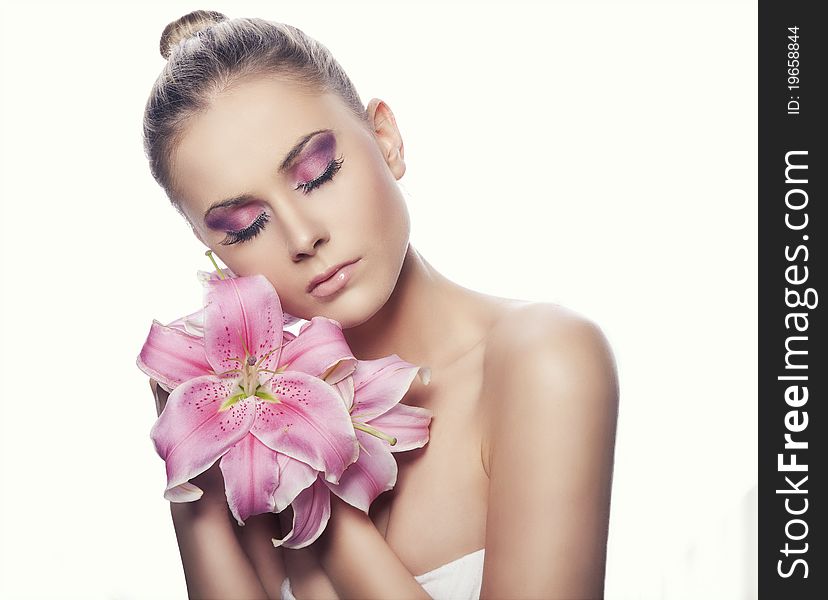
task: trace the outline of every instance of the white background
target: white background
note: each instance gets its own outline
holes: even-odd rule
[[[220,10],[229,16],[255,16],[294,24],[329,47],[353,79],[365,102],[379,96],[393,109],[404,138],[408,170],[402,181],[412,219],[412,242],[439,271],[466,287],[501,296],[562,303],[600,324],[616,352],[621,391],[606,589],[608,598],[743,598],[755,593],[757,171],[756,7],[752,1],[493,3],[226,2],[6,3],[2,21],[2,464],[0,588],[4,597],[185,598],[186,590],[164,490],[164,468],[148,437],[156,415],[146,376],[133,365],[153,318],[166,322],[200,307],[201,293],[195,270],[210,268],[201,246],[152,179],[141,147],[141,118],[150,86],[164,64],[157,45],[164,25],[195,8]]]

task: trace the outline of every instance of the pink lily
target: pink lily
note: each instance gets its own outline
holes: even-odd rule
[[[391,454],[423,447],[429,440],[429,427],[433,414],[429,409],[400,403],[416,375],[426,385],[430,379],[430,369],[410,364],[394,354],[380,359],[359,361],[351,377],[337,386],[348,408],[361,449],[357,462],[349,466],[338,482],[326,482],[329,488],[345,501],[367,513],[370,505],[379,494],[394,487],[397,476],[397,462]]]
[[[359,458],[345,470],[338,484],[326,481],[320,476],[316,477],[312,485],[301,492],[292,503],[294,513],[292,530],[284,537],[270,539],[275,547],[301,548],[313,542],[325,528],[330,516],[330,491],[367,514],[372,501],[383,492],[392,489],[396,482],[398,467],[392,453],[418,448],[426,445],[432,412],[425,408],[401,404],[400,400],[409,389],[414,377],[418,375],[425,385],[430,381],[430,369],[417,367],[400,359],[396,354],[381,359],[358,361],[356,369],[336,385],[349,411],[360,446]],[[303,335],[301,329],[297,342]]]
[[[259,276],[206,280],[203,339],[186,331],[183,323],[173,327],[154,322],[137,366],[172,390],[164,410],[150,433],[154,443],[167,466],[168,482],[164,497],[172,501],[191,501],[200,498],[202,491],[188,481],[211,466],[220,457],[226,485],[228,502],[240,525],[249,514],[282,509],[321,472],[327,481],[336,482],[347,466],[357,459],[358,446],[347,410],[331,384],[301,371],[288,369],[282,341],[294,342],[297,338],[281,330],[283,316],[278,297],[266,278]],[[299,363],[324,365],[332,379],[346,375],[356,362],[342,339],[342,344],[332,343],[311,357],[299,355]],[[283,477],[285,471],[304,469],[306,477]]]
[[[393,356],[377,361],[355,361],[345,341],[338,322],[322,317],[315,317],[301,328],[299,336],[284,330],[276,373],[303,372],[337,387],[364,450],[342,475],[341,486],[304,462],[273,449],[253,434],[244,436],[222,455],[220,464],[224,477],[229,507],[241,526],[249,515],[265,512],[280,512],[290,504],[293,508],[293,528],[282,540],[273,539],[274,545],[300,549],[316,540],[325,528],[330,516],[330,489],[367,513],[369,505],[379,493],[392,488],[396,480],[396,462],[390,453],[420,447],[427,442],[430,411],[398,403],[417,373],[426,384],[429,371],[417,368]],[[199,375],[223,375],[212,370],[204,341],[206,307],[165,326],[154,320],[150,334],[138,360],[138,366],[169,390]],[[186,481],[180,485],[181,501],[196,500],[202,491]],[[233,272],[216,269],[215,273],[199,272],[200,282],[220,281]],[[352,376],[358,362],[363,364],[355,384]],[[284,313],[283,325],[299,320]],[[278,297],[267,282],[277,306]],[[390,432],[403,440],[399,444]],[[354,403],[355,387],[359,393]],[[389,451],[387,443],[396,444]]]
[[[199,375],[214,373],[207,361],[204,346],[204,306],[194,312],[171,322],[166,326],[153,319],[151,331],[136,362],[139,368],[155,380],[168,392],[182,382]],[[228,267],[210,272],[201,270],[197,272],[197,278],[204,286],[209,281],[237,277]],[[283,312],[283,327],[296,323],[299,318]],[[295,337],[291,332],[283,330],[283,344]],[[183,337],[171,328],[189,334]]]

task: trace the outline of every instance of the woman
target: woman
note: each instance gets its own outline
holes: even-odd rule
[[[191,597],[251,598],[597,598],[603,591],[618,394],[614,360],[603,333],[591,320],[561,306],[493,297],[466,289],[442,277],[409,243],[409,216],[397,182],[405,172],[403,142],[390,107],[378,98],[364,106],[346,74],[325,47],[291,26],[255,19],[228,19],[217,12],[195,11],[166,26],[160,47],[168,62],[151,93],[144,119],[145,144],[153,175],[198,236],[238,276],[262,273],[274,284],[286,313],[307,319],[320,314],[339,321],[355,357],[365,360],[395,354],[411,363],[431,367],[431,384],[413,383],[403,402],[433,410],[429,443],[422,449],[396,454],[400,468],[395,488],[377,498],[368,516],[332,495],[332,517],[318,542],[300,550],[274,548],[269,539],[282,536],[279,519],[290,528],[290,515],[256,515],[240,528],[229,517],[218,462],[193,482],[205,491],[199,502],[170,504]],[[151,381],[160,413],[166,394]]]

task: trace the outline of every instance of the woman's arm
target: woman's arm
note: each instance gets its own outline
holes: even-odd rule
[[[281,553],[267,540],[272,552],[272,560],[266,568],[268,586],[266,590],[234,529],[238,528],[227,505],[223,478],[217,461],[212,467],[191,481],[205,492],[198,501],[183,503],[170,503],[170,509],[181,556],[189,598],[244,599],[279,599],[279,588],[276,581],[280,584],[284,570],[281,564]],[[259,528],[259,536],[249,534],[246,539],[249,551],[256,557],[256,564],[261,564],[264,555],[260,540],[264,530]],[[156,407],[159,415],[169,395],[152,379],[150,385],[156,400]]]
[[[322,544],[321,538],[305,548],[297,549],[284,549],[283,556],[287,570],[290,574],[290,584],[295,597],[301,600],[307,599],[318,600],[337,600],[341,599],[319,561],[318,550]],[[281,514],[288,513],[282,520],[282,531],[289,531],[291,527],[290,509]]]
[[[516,326],[493,343],[486,356],[484,397],[491,420],[487,448],[490,483],[484,571],[480,598],[602,599],[603,593],[618,399],[618,388],[614,357],[600,329],[587,319],[540,304],[522,313]]]
[[[521,336],[515,336],[513,327],[487,356],[485,396],[497,399],[490,442],[490,490],[485,564],[481,598],[591,599],[603,596],[610,495],[618,403],[617,378],[613,356],[600,330],[588,321],[570,317],[563,322],[557,315],[553,319],[544,305],[527,313]],[[331,520],[313,548],[339,597],[381,600],[430,598],[389,546],[367,515],[331,494]]]
[[[315,544],[319,543],[319,560],[339,596],[345,598],[388,600],[431,600],[429,596],[389,546],[367,514],[348,504],[335,495],[331,493],[331,517],[325,531]]]
[[[282,582],[286,576],[285,553],[282,548],[274,548],[271,539],[283,537],[280,527],[278,515],[271,513],[253,515],[247,518],[244,526],[238,526],[228,509],[231,519],[232,527],[242,548],[249,559],[257,576],[270,599],[280,600],[281,596],[280,590]]]

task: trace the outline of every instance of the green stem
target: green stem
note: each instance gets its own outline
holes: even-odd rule
[[[211,250],[206,250],[205,255],[209,258],[216,269],[221,279],[226,279],[226,277],[223,272],[219,267],[217,263],[214,258]]]

